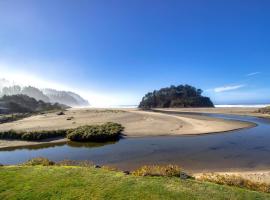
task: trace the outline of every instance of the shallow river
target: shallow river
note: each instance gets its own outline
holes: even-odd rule
[[[78,143],[72,142],[57,144],[15,148],[0,150],[0,163],[5,164],[16,164],[27,160],[34,157],[45,157],[51,160],[57,161],[66,159],[73,160],[89,160],[100,165],[111,165],[126,170],[130,170],[145,164],[177,164],[189,171],[207,171],[216,170],[220,171],[229,170],[243,170],[266,169],[270,169],[270,120],[253,117],[216,114],[204,114],[208,116],[246,121],[256,123],[258,126],[251,128],[222,133],[194,136],[169,136],[155,137],[133,138],[125,138],[113,143],[100,144],[94,143]]]

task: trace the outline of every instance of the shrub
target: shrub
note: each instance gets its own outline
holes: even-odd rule
[[[109,122],[102,125],[89,125],[81,126],[77,128],[69,130],[67,134],[67,138],[73,141],[100,141],[113,140],[118,138],[123,130],[124,130],[124,128],[121,124],[110,122]]]
[[[63,137],[65,136],[67,131],[65,130],[50,130],[46,131],[34,131],[26,132],[21,135],[21,139],[24,140],[30,140],[28,141],[35,140],[40,140],[50,138],[59,137]]]
[[[0,132],[0,139],[21,139],[21,134],[17,132],[16,131],[11,129],[11,130]]]
[[[62,137],[66,136],[66,134],[67,130],[57,130],[39,131],[34,131],[18,132],[14,130],[10,130],[6,131],[0,132],[0,139],[17,139],[31,141],[39,140],[44,139],[56,137]]]
[[[55,164],[59,166],[75,166],[88,167],[92,167],[94,166],[93,162],[85,160],[86,161],[82,161],[68,160],[64,160],[60,161],[56,163]]]
[[[32,166],[40,165],[45,166],[50,166],[55,164],[54,162],[49,160],[46,158],[40,157],[35,158],[31,159],[21,165]]]
[[[19,132],[14,130],[11,130],[0,132],[0,139],[14,139],[32,141],[58,137],[63,137],[67,136],[68,139],[75,141],[104,141],[113,140],[117,139],[120,135],[124,128],[123,126],[117,123],[115,123],[109,122],[102,125],[91,125],[93,126],[87,125],[78,127],[78,128],[66,130],[65,129],[61,130],[62,129],[58,130],[26,131],[22,132],[24,131]]]
[[[212,182],[223,185],[233,186],[250,189],[250,190],[254,190],[264,192],[270,192],[270,185],[265,183],[256,182],[246,179],[243,178],[239,176],[233,175],[229,175],[211,174],[203,174],[203,175],[196,179],[199,179],[197,180]]]
[[[179,177],[181,173],[181,169],[179,166],[175,165],[167,165],[163,166],[155,165],[145,165],[147,166],[142,166],[142,167],[132,172],[133,175],[138,176],[166,176],[170,177],[175,176]]]

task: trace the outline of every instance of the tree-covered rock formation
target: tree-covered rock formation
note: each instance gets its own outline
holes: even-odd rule
[[[152,92],[147,93],[142,99],[138,107],[144,109],[157,108],[181,107],[214,107],[213,103],[212,102],[209,97],[202,96],[202,90],[189,85],[182,85],[176,86],[172,85],[172,86],[160,89],[161,90],[155,90]]]

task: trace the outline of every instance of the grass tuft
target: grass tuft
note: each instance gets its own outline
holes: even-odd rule
[[[60,166],[73,166],[88,167],[93,167],[94,165],[94,163],[90,161],[84,160],[86,161],[82,161],[68,160],[61,160],[63,161],[56,162],[55,165]]]
[[[54,162],[49,160],[49,159],[41,157],[36,157],[38,158],[34,158],[27,161],[23,163],[22,164],[22,165],[27,166],[35,166],[39,165],[44,166],[51,166],[55,164]]]
[[[181,173],[181,169],[179,166],[175,165],[167,165],[163,166],[155,165],[146,165],[132,172],[133,175],[138,176],[166,176],[171,177],[175,176],[176,177],[180,177]]]
[[[234,175],[229,175],[211,174],[204,174],[198,178],[198,180],[203,181],[211,182],[216,183],[222,185],[234,186],[242,188],[246,188],[252,190],[258,191],[270,193],[270,185],[265,183],[257,182],[242,178],[242,177]]]
[[[45,139],[59,137],[65,137],[66,135],[67,130],[57,130],[31,131],[23,131],[7,130],[9,131],[4,131],[0,132],[0,139],[13,139],[22,140],[33,141]]]

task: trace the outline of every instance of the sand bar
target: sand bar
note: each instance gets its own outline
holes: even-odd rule
[[[81,125],[92,124],[100,124],[106,122],[114,122],[121,123],[125,128],[124,134],[128,137],[135,137],[175,135],[190,135],[214,133],[234,130],[238,129],[251,127],[256,125],[252,123],[239,121],[219,119],[210,117],[193,115],[195,116],[163,114],[165,113],[159,113],[148,111],[142,111],[135,109],[124,109],[120,110],[110,109],[68,109],[64,115],[58,115],[55,113],[51,113],[33,116],[20,120],[8,123],[0,124],[0,131],[3,131],[12,129],[20,131],[23,130],[42,130],[65,129],[74,128]],[[0,140],[0,148],[10,146],[35,145],[41,142],[12,141]],[[56,141],[51,140],[49,141],[42,141],[42,143],[51,143]]]

